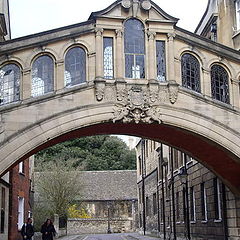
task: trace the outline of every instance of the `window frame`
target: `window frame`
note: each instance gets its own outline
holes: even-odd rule
[[[205,184],[203,181],[200,185],[201,197],[201,212],[202,222],[207,222],[208,220],[207,202],[207,196]]]
[[[213,221],[221,221],[222,219],[222,215],[221,200],[220,183],[218,178],[216,176],[213,180],[214,192],[214,206],[215,220]]]
[[[113,37],[104,36],[103,39],[103,74],[105,79],[113,79],[114,77],[114,41]],[[110,46],[111,46],[111,53],[106,53],[105,55],[105,50]],[[104,44],[107,44],[107,40],[111,40],[111,45],[107,46]],[[110,72],[109,74],[106,72]],[[107,63],[109,64],[106,64]]]
[[[64,86],[65,88],[72,87],[85,83],[86,83],[87,79],[87,54],[85,49],[81,46],[72,46],[72,47],[68,49],[64,57]],[[83,66],[81,70],[79,66],[79,72],[83,72],[83,78],[79,79],[81,78],[76,79],[79,81],[74,81],[71,79],[75,77],[71,77],[70,76],[71,81],[67,82],[67,78],[66,74],[68,73],[71,76],[71,74],[77,78],[75,75],[76,75],[76,72],[78,69],[77,65],[81,65]],[[65,69],[72,67],[69,65],[74,65],[75,71],[75,72],[68,71]],[[67,66],[67,63],[69,63],[71,56],[75,60],[74,64],[72,63]],[[77,53],[72,52],[75,50],[79,50],[82,51]],[[81,59],[79,58],[80,59],[76,59],[76,55],[81,57]],[[79,54],[84,54],[84,56],[82,55]],[[67,59],[68,57],[69,59],[69,60]]]
[[[166,82],[167,80],[167,73],[166,68],[167,70],[166,61],[166,41],[162,40],[156,40],[156,44],[155,42],[156,48],[156,69],[157,75],[156,77],[158,81],[162,82]],[[159,50],[158,45],[162,44],[163,50],[162,49],[161,47]],[[162,54],[159,53],[161,52]],[[162,51],[160,51],[161,49]],[[162,65],[163,63],[163,67]]]
[[[21,230],[21,228],[24,223],[24,201],[25,203],[24,199],[25,201],[24,197],[22,197],[18,196],[18,220],[17,224],[18,226],[18,230]]]

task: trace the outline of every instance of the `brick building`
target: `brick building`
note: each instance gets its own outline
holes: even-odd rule
[[[197,161],[186,154],[171,147],[146,139],[141,139],[137,146],[137,161],[139,209],[139,217],[140,229],[143,234],[148,234],[162,237],[164,239],[206,239],[210,240],[233,239],[239,239],[239,233],[240,227],[239,222],[239,215],[240,211],[239,206],[240,199],[232,193],[229,190],[213,173]]]

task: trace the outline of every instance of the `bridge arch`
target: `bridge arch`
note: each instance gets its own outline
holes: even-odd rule
[[[172,109],[162,106],[162,123],[158,124],[114,123],[112,122],[113,114],[112,110],[114,105],[109,104],[90,105],[88,108],[82,107],[64,111],[30,125],[7,139],[0,149],[1,153],[0,166],[2,174],[13,165],[31,155],[35,153],[39,150],[51,145],[71,138],[99,134],[125,134],[154,139],[175,147],[189,154],[211,170],[216,174],[235,192],[240,192],[240,178],[239,174],[240,168],[240,160],[238,157],[240,153],[240,148],[238,144],[239,137],[236,132],[213,119],[205,117],[190,111],[182,111],[178,109]]]

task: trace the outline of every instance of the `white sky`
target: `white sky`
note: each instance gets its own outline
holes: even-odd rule
[[[86,0],[88,1],[80,0],[9,0],[10,10],[10,15],[12,38],[19,37],[56,28],[81,22],[86,21],[92,12],[98,11],[104,9],[114,2],[114,0]],[[154,2],[160,6],[164,11],[171,15],[180,19],[178,25],[178,26],[186,29],[190,31],[194,31],[206,8],[208,0],[154,0]]]

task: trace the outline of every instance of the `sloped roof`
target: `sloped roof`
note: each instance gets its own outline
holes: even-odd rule
[[[81,189],[79,195],[76,196],[75,200],[95,201],[116,200],[133,200],[137,199],[137,174],[136,170],[115,170],[113,171],[82,171],[75,175],[79,176],[75,180],[75,184],[79,184]],[[49,172],[35,172],[34,176],[35,192],[34,197],[35,201],[41,201],[38,186],[39,178],[46,176],[46,174],[52,174]]]
[[[75,180],[82,185],[82,191],[80,195],[76,197],[76,199],[83,200],[126,200],[137,199],[137,174],[135,170],[117,170],[115,171],[84,171],[79,174],[79,178]]]

